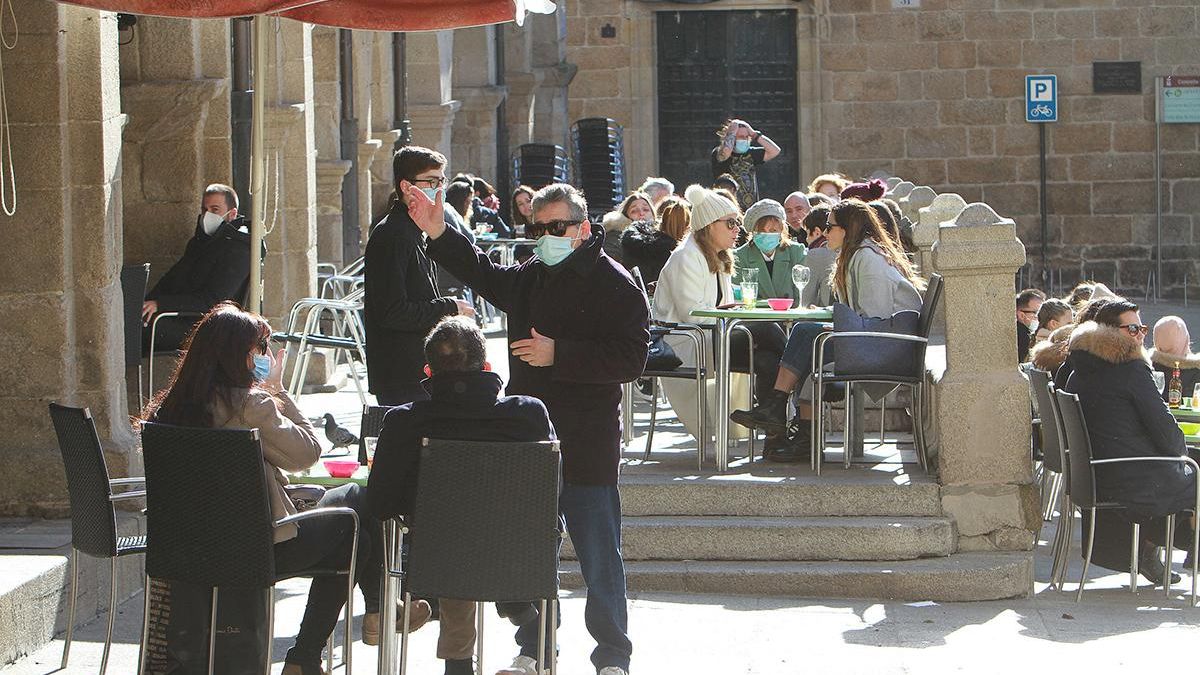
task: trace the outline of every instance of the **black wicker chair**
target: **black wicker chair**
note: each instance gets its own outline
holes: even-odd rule
[[[407,567],[397,571],[397,555],[388,555],[389,577],[405,577],[405,614],[401,636],[401,675],[407,672],[409,606],[412,596],[496,602],[540,601],[539,672],[545,669],[546,635],[549,630],[550,672],[554,673],[558,582],[557,575],[558,549],[561,539],[558,514],[559,449],[558,442],[496,443],[424,439],[420,460],[420,472],[412,523],[418,534],[410,543]],[[486,672],[482,664],[482,608],[477,608],[479,634],[476,639],[478,672]],[[392,534],[384,549],[392,554],[400,549],[392,527],[387,528]],[[386,594],[381,603],[385,610],[396,605]],[[519,498],[512,490],[520,484]]]
[[[106,636],[100,671],[105,674],[110,650],[116,607],[116,562],[120,556],[144,553],[146,549],[146,536],[121,537],[117,535],[114,502],[146,496],[145,490],[129,490],[114,493],[113,488],[125,488],[144,484],[143,478],[110,479],[94,421],[88,409],[69,407],[50,402],[49,411],[57,437],[64,465],[71,509],[72,541],[70,592],[66,635],[61,668],[67,668],[75,621],[80,553],[97,558],[107,558],[110,562],[110,594]]]
[[[1069,469],[1067,475],[1070,485],[1068,496],[1073,507],[1090,511],[1089,527],[1083,538],[1083,567],[1076,595],[1076,603],[1082,599],[1094,543],[1096,511],[1102,509],[1119,510],[1123,508],[1119,503],[1100,501],[1096,492],[1095,469],[1097,465],[1143,462],[1167,462],[1188,464],[1200,476],[1200,469],[1195,461],[1186,456],[1176,457],[1157,456],[1093,459],[1090,439],[1081,405],[1077,395],[1069,392],[1055,391],[1062,427],[1067,440]],[[1171,553],[1173,548],[1175,516],[1170,514],[1166,519],[1166,566],[1163,583],[1165,596],[1170,598],[1171,582]],[[1139,555],[1140,526],[1135,522],[1132,526],[1132,539],[1130,569],[1130,591],[1136,593]],[[1192,546],[1192,579],[1190,604],[1195,607],[1197,591],[1197,565],[1200,561],[1200,530],[1196,532]],[[1200,513],[1200,483],[1198,481],[1196,498],[1193,513]]]
[[[359,436],[358,458],[360,465],[367,465],[366,444],[365,439],[369,436],[378,438],[383,426],[384,418],[391,407],[364,405],[363,408]]]
[[[143,325],[141,313],[147,289],[150,263],[123,266],[120,277],[123,297],[125,364],[127,369],[137,366],[138,382],[138,410],[144,406],[144,400],[142,360],[142,329]]]
[[[318,507],[274,521],[272,516],[258,430],[195,428],[152,423],[142,424],[143,452],[146,470],[148,546],[146,568],[146,616],[150,615],[150,578],[189,583],[213,589],[207,665],[209,675],[214,672],[215,633],[219,587],[226,586],[266,590],[273,596],[274,583],[285,579],[275,573],[273,530],[285,524],[321,517],[344,517],[353,520],[353,540],[349,568],[337,570],[312,570],[294,576],[347,575],[349,591],[345,608],[344,659],[347,673],[351,672],[354,569],[357,563],[358,515],[349,507]],[[273,629],[273,599],[267,596],[268,637]],[[144,622],[142,640],[144,669],[149,622]],[[263,672],[270,672],[271,651],[268,645]],[[220,480],[197,480],[198,476],[219,476]]]

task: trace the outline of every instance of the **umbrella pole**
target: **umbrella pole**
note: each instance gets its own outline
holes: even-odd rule
[[[253,86],[252,133],[250,168],[251,177],[252,213],[250,233],[250,272],[247,305],[249,311],[262,312],[262,261],[261,256],[266,210],[265,177],[265,120],[266,66],[268,59],[268,41],[270,37],[268,18],[260,15],[253,18]]]

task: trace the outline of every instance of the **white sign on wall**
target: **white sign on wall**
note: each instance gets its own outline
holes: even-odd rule
[[[892,9],[903,9],[920,8],[921,4],[921,0],[892,0]]]

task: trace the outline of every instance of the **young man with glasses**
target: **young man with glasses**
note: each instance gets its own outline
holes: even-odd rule
[[[579,559],[588,593],[584,620],[597,645],[590,657],[599,675],[626,675],[632,649],[628,635],[624,567],[620,552],[621,511],[617,485],[621,437],[620,405],[622,384],[638,378],[645,368],[648,340],[648,309],[644,296],[623,268],[603,253],[604,231],[591,229],[583,196],[570,185],[554,184],[539,190],[532,199],[532,221],[526,235],[537,240],[535,257],[518,266],[500,267],[445,224],[440,217],[441,197],[432,200],[414,186],[407,189],[409,210],[418,226],[429,236],[429,255],[508,315],[510,379],[506,391],[543,400],[562,446],[563,482],[559,506]],[[532,675],[536,672],[537,620],[523,623],[516,634],[520,654],[504,675]]]
[[[1018,363],[1022,363],[1028,360],[1033,334],[1036,330],[1035,324],[1041,306],[1046,299],[1046,295],[1040,290],[1030,288],[1021,291],[1016,297],[1016,319],[1017,349]]]
[[[436,268],[427,255],[425,237],[409,215],[410,192],[414,191],[437,198],[440,210],[446,178],[444,171],[446,158],[438,152],[418,146],[406,146],[395,153],[393,161],[396,195],[387,217],[373,228],[365,252],[364,277],[364,321],[367,343],[367,363],[370,393],[375,394],[380,405],[392,406],[429,398],[421,384],[424,379],[423,339],[442,317],[458,314],[474,317],[473,307],[465,301],[439,295]],[[439,210],[438,217],[444,220],[444,212]]]

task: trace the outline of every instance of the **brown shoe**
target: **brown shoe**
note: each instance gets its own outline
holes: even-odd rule
[[[432,609],[427,601],[419,599],[414,601],[410,613],[410,624],[409,633],[414,632],[426,624],[432,615]],[[364,644],[373,646],[379,644],[380,613],[369,613],[364,615],[362,626],[362,639]],[[403,632],[404,605],[401,601],[397,606],[396,632]]]

